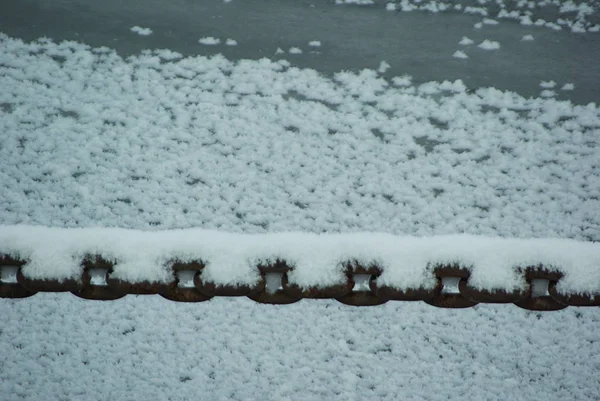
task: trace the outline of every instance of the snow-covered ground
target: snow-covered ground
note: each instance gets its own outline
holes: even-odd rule
[[[326,74],[291,63],[335,45],[319,36],[298,44],[299,51],[269,52],[269,58],[247,60],[185,55],[170,50],[150,50],[125,58],[110,48],[46,39],[28,43],[2,34],[0,44],[0,234],[17,237],[13,223],[57,227],[116,227],[140,230],[192,228],[213,229],[238,234],[256,234],[265,250],[278,232],[343,233],[374,232],[407,236],[468,234],[517,238],[556,238],[554,244],[600,240],[600,107],[555,99],[557,91],[567,97],[578,83],[576,77],[549,77],[534,83],[542,93],[534,98],[492,88],[469,88],[460,80],[414,83],[409,74],[390,78],[395,64],[374,60],[373,69]],[[214,299],[200,304],[178,304],[156,296],[130,296],[111,302],[84,301],[68,294],[39,294],[23,300],[0,300],[0,399],[7,400],[147,399],[152,400],[445,400],[449,399],[516,400],[596,400],[600,390],[600,310],[571,307],[560,312],[534,313],[509,305],[480,305],[468,310],[442,310],[420,303],[392,303],[370,308],[354,308],[328,300],[306,300],[287,306],[260,305],[246,299]],[[487,32],[499,25],[524,21],[557,2],[523,2],[505,9],[511,18],[486,1],[449,11],[481,15],[480,28],[471,27],[447,49],[448,62],[476,63],[479,57],[501,57],[512,49]],[[597,291],[596,245],[575,243],[583,248],[570,255],[553,246],[548,253],[524,246],[522,255],[559,259],[580,276],[570,284]],[[595,3],[559,4],[567,19],[550,23],[594,36]],[[200,53],[232,47],[243,48],[246,36],[204,31],[192,40]],[[36,257],[37,271],[73,273],[72,259],[58,264],[66,254],[46,247]],[[291,247],[298,266],[321,259],[332,242],[320,242],[307,234],[312,239],[305,254]],[[443,2],[391,2],[380,11],[414,8],[443,11]],[[5,240],[1,246],[22,251],[39,239],[34,229],[14,244]],[[388,237],[368,235],[375,247],[347,249],[373,258]],[[85,236],[71,230],[49,232],[54,242],[71,236],[70,245],[85,243]],[[150,39],[163,34],[151,22],[141,20],[132,34],[151,31]],[[387,265],[412,267],[396,253],[388,252]],[[251,253],[249,242],[225,233],[226,240]],[[536,46],[541,30],[530,38],[518,33],[514,40]],[[124,240],[113,246],[127,259],[132,251]],[[477,49],[484,39],[496,44],[493,51]],[[241,256],[222,253],[229,261]],[[580,250],[595,249],[590,258]]]

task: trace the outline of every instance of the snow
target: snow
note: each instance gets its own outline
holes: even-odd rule
[[[292,47],[287,51],[291,54],[302,54],[303,52],[300,48],[296,47]]]
[[[218,45],[222,42],[221,41],[219,38],[211,37],[203,37],[198,40],[198,43],[205,45],[213,46],[214,45]]]
[[[385,266],[380,281],[397,286],[431,285],[426,262],[458,261],[473,268],[472,284],[482,288],[523,288],[513,266],[534,261],[550,264],[565,272],[560,291],[597,291],[600,230],[600,134],[600,110],[596,104],[580,105],[554,98],[531,98],[492,88],[468,88],[459,80],[414,84],[410,75],[385,78],[375,70],[342,71],[330,76],[280,60],[264,59],[231,61],[222,56],[185,56],[169,50],[149,50],[125,58],[110,50],[67,41],[56,43],[46,38],[27,43],[0,34],[0,183],[0,249],[30,258],[24,273],[37,277],[71,277],[81,272],[77,262],[84,252],[100,253],[119,262],[114,275],[130,280],[168,281],[167,257],[208,259],[207,278],[216,282],[249,283],[256,279],[255,262],[283,255],[295,264],[289,280],[302,285],[335,283],[340,281],[339,259],[375,260]],[[422,303],[391,302],[374,308],[352,308],[330,300],[305,300],[289,306],[266,306],[244,299],[219,298],[200,304],[179,304],[154,296],[130,296],[106,303],[81,300],[69,294],[39,294],[23,300],[2,299],[0,390],[3,400],[71,399],[351,400],[442,399],[597,400],[598,383],[600,309],[571,307],[561,312],[534,313],[509,305],[481,305],[465,310],[438,309]],[[424,6],[407,0],[397,3],[400,10]],[[14,269],[1,269],[2,280],[14,281]],[[589,14],[577,3],[583,17],[567,16],[570,21],[587,21]],[[480,7],[490,12],[496,3],[484,2]],[[586,23],[572,23],[574,29],[588,30]],[[522,15],[529,7],[513,5]],[[441,2],[429,8],[443,12]]]
[[[463,36],[461,40],[457,43],[460,45],[467,46],[465,45],[470,45],[474,44],[474,41],[471,39],[465,36]]]
[[[294,67],[284,60],[245,60],[233,63],[221,56],[163,59],[164,52],[147,52],[124,59],[113,52],[99,52],[77,43],[44,41],[30,44],[4,37],[1,58],[0,129],[4,134],[0,155],[0,179],[6,189],[0,193],[2,223],[73,227],[106,226],[161,229],[199,227],[232,232],[329,231],[375,231],[409,235],[471,234],[522,237],[567,237],[577,239],[600,239],[597,182],[599,108],[595,105],[581,106],[553,99],[529,99],[490,88],[465,91],[464,85],[432,82],[414,87],[408,75],[385,80],[374,70],[341,72],[327,78],[313,70]],[[51,55],[63,55],[65,62],[57,62]]]
[[[500,44],[499,42],[486,39],[477,46],[480,48],[486,50],[496,50],[500,48]]]
[[[152,34],[152,30],[149,28],[143,28],[139,26],[134,26],[130,28],[130,31],[136,33],[141,36],[147,36],[151,34]]]
[[[380,73],[384,73],[391,67],[390,64],[383,60],[384,61],[381,61],[377,71]]]
[[[468,56],[465,52],[458,50],[453,53],[453,57],[461,59],[467,59],[468,57]]]
[[[541,81],[540,83],[540,87],[546,89],[551,89],[555,87],[556,86],[556,82],[552,80],[548,81]]]
[[[0,366],[0,390],[5,401],[46,399],[183,400],[379,400],[396,401],[401,393],[403,399],[431,401],[443,399],[502,400],[595,400],[599,390],[597,367],[600,362],[597,335],[600,318],[596,308],[569,308],[563,311],[537,314],[506,305],[486,305],[464,310],[437,309],[422,303],[390,303],[372,308],[353,308],[328,300],[309,300],[286,306],[261,306],[247,299],[221,298],[198,304],[173,303],[156,296],[129,296],[118,301],[94,302],[77,299],[69,294],[40,294],[20,301],[1,300],[4,321],[0,333],[3,362]]]
[[[572,83],[565,83],[561,88],[561,90],[566,91],[571,91],[575,89],[575,85]]]
[[[534,39],[533,35],[527,34],[529,35],[524,35],[521,40],[522,41],[533,41]]]
[[[600,244],[557,239],[508,239],[471,236],[405,237],[371,233],[337,234],[288,233],[268,234],[238,234],[196,229],[161,231],[142,231],[118,229],[69,229],[21,226],[0,226],[0,254],[9,254],[29,262],[23,267],[23,275],[38,279],[76,279],[80,276],[82,255],[95,254],[117,262],[112,276],[132,282],[170,282],[172,278],[168,262],[174,260],[184,261],[201,260],[207,265],[202,277],[219,285],[256,284],[259,277],[256,265],[261,262],[285,260],[295,268],[289,276],[290,282],[306,288],[341,284],[345,281],[343,263],[354,260],[365,265],[375,262],[384,270],[378,282],[401,289],[418,288],[432,288],[435,284],[429,268],[436,264],[458,264],[472,271],[471,285],[484,289],[523,289],[526,283],[517,273],[516,268],[542,264],[565,274],[560,284],[560,291],[600,293]]]
[[[497,25],[500,23],[496,20],[487,18],[484,18],[482,22],[483,24],[490,25]]]
[[[406,12],[420,11],[430,13],[438,13],[452,10],[461,11],[465,14],[475,15],[486,17],[483,21],[475,24],[474,28],[479,29],[486,25],[497,25],[499,19],[506,19],[518,21],[522,25],[527,26],[534,25],[555,30],[569,29],[572,33],[593,32],[600,32],[600,25],[594,23],[594,18],[598,10],[598,3],[596,2],[553,0],[510,1],[506,0],[477,0],[476,5],[465,5],[448,1],[430,0],[402,0],[398,3],[392,2],[382,3],[387,11],[399,10]],[[354,4],[366,6],[372,6],[376,3],[371,0],[336,0],[336,4]],[[538,17],[544,15],[544,19]],[[495,14],[495,18],[490,18]]]
[[[547,89],[540,91],[540,96],[543,98],[548,98],[556,96],[556,92],[553,90]]]
[[[311,41],[307,44],[311,47],[319,47],[321,46],[321,42],[316,40],[312,40],[314,41]]]
[[[238,42],[236,40],[228,38],[225,43],[228,46],[237,46]]]

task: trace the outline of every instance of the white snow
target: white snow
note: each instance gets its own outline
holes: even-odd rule
[[[406,12],[418,11],[432,13],[437,13],[452,10],[461,11],[466,14],[472,14],[487,17],[497,12],[495,18],[486,18],[474,26],[477,30],[485,25],[494,25],[498,23],[498,19],[506,19],[518,21],[522,25],[528,26],[533,25],[544,27],[558,31],[567,28],[576,33],[600,31],[600,25],[594,23],[594,18],[590,18],[598,13],[598,5],[594,3],[557,0],[533,0],[529,1],[521,0],[517,1],[497,0],[476,0],[476,6],[437,0],[402,0],[398,2],[389,2],[385,4],[385,9],[390,11],[399,10]],[[371,0],[336,0],[336,4],[354,4],[371,6],[375,3]],[[544,15],[544,19],[538,17]]]
[[[527,34],[529,35],[524,35],[521,40],[522,41],[533,41],[534,39],[533,35]]]
[[[477,46],[480,48],[486,50],[496,50],[500,48],[500,44],[499,42],[486,39]]]
[[[548,401],[573,400],[596,400],[599,389],[596,366],[600,363],[597,328],[600,324],[598,308],[573,308],[551,313],[534,313],[509,305],[485,305],[463,310],[437,309],[423,303],[393,302],[370,308],[353,308],[328,300],[306,300],[293,305],[279,306],[258,305],[248,299],[220,298],[197,304],[174,303],[155,296],[130,296],[118,301],[102,302],[81,300],[69,294],[40,294],[20,301],[0,300],[4,320],[0,332],[3,362],[0,366],[0,390],[5,401],[28,400],[88,399],[107,400],[264,400],[269,401],[368,400],[395,401],[399,399],[431,401],[444,399]]]
[[[303,52],[300,48],[296,47],[292,47],[287,51],[291,54],[302,54]]]
[[[542,88],[547,89],[551,89],[555,87],[556,86],[556,82],[552,80],[548,81],[541,81],[539,86]]]
[[[205,45],[213,46],[214,45],[218,45],[222,42],[221,41],[219,38],[211,37],[203,37],[198,40],[198,43]]]
[[[74,227],[104,225],[131,228],[172,228],[199,227],[239,232],[300,231],[380,231],[398,234],[430,235],[461,233],[526,237],[565,236],[578,239],[598,237],[597,164],[599,113],[597,105],[581,106],[552,99],[526,99],[514,93],[485,88],[470,92],[446,91],[442,82],[413,87],[409,76],[393,77],[389,83],[374,70],[335,73],[333,79],[282,61],[263,60],[231,62],[221,56],[166,59],[151,51],[124,59],[113,52],[100,52],[72,42],[58,44],[48,41],[29,44],[3,36],[0,73],[0,131],[4,133],[0,155],[1,202],[0,219],[4,224],[29,224]],[[56,62],[50,55],[64,55],[66,62]]]
[[[319,47],[321,46],[321,42],[316,40],[312,40],[314,41],[311,41],[307,44],[311,47]]]
[[[479,22],[480,23],[475,23],[474,26],[475,29],[481,29],[483,27],[483,23]]]
[[[278,47],[276,50],[275,54],[284,54],[285,52],[284,50]]]
[[[575,89],[575,85],[572,83],[565,83],[561,88],[561,90],[566,91],[571,91]]]
[[[225,43],[228,46],[237,46],[238,42],[236,40],[228,38]]]
[[[0,226],[0,254],[8,254],[29,261],[23,268],[23,275],[39,279],[61,279],[80,277],[82,255],[95,254],[116,262],[113,277],[133,282],[168,282],[172,279],[167,261],[177,260],[182,261],[202,260],[207,265],[202,274],[203,278],[220,285],[255,284],[259,277],[256,265],[261,262],[284,259],[295,268],[289,276],[290,282],[305,287],[321,287],[344,283],[343,262],[355,260],[365,265],[375,262],[384,270],[378,282],[401,289],[434,287],[435,283],[429,268],[435,264],[458,264],[472,271],[471,285],[484,289],[523,289],[526,283],[516,272],[515,268],[541,264],[565,273],[560,285],[562,291],[600,293],[600,244],[557,239],[507,239],[470,236],[404,237],[372,233],[337,234],[284,233],[247,235],[195,229],[164,231],[141,231],[118,229],[69,229],[21,226]]]
[[[599,109],[597,104],[579,105],[553,98],[529,98],[492,88],[467,88],[461,80],[413,85],[410,75],[385,79],[376,70],[344,71],[328,76],[278,60],[228,60],[222,56],[191,57],[167,50],[150,50],[124,58],[111,49],[43,39],[29,44],[0,34],[0,223],[0,249],[30,257],[24,273],[37,277],[72,277],[81,270],[76,261],[87,251],[118,260],[114,275],[128,279],[170,280],[166,257],[209,259],[206,275],[215,282],[254,282],[256,261],[285,255],[296,266],[289,279],[302,285],[340,282],[339,259],[352,257],[385,265],[380,281],[402,287],[428,283],[426,262],[457,261],[473,269],[472,283],[485,289],[499,286],[523,288],[514,265],[538,262],[551,264],[565,272],[560,291],[597,291],[600,230]],[[351,308],[330,300],[306,300],[286,307],[259,305],[246,299],[218,299],[191,305],[167,301],[157,296],[130,296],[109,303],[84,301],[69,294],[40,294],[24,300],[2,299],[0,386],[3,401],[48,399],[383,400],[483,399],[488,400],[597,400],[598,384],[600,308],[569,308],[561,312],[534,313],[509,305],[482,305],[466,310],[437,309],[422,303],[391,302],[374,308]],[[566,15],[570,29],[588,29],[586,8],[576,4],[583,17]],[[399,9],[420,9],[425,3],[402,0]],[[1,280],[14,280],[14,271],[1,270]],[[487,2],[480,7],[492,11],[497,3]],[[528,12],[527,3],[509,7]],[[441,1],[429,8],[444,11]]]
[[[547,89],[540,91],[540,96],[543,98],[548,98],[556,96],[556,92],[553,90]]]
[[[467,59],[468,57],[468,56],[465,52],[458,50],[453,53],[453,57],[463,59]]]
[[[407,86],[411,86],[412,82],[412,76],[408,75],[404,75],[402,76],[394,77],[393,76],[392,81],[394,85],[400,87]]]
[[[149,28],[143,28],[139,26],[134,26],[130,28],[130,32],[131,31],[138,34],[138,35],[145,36],[152,34],[152,30]]]
[[[379,66],[377,71],[380,73],[385,73],[391,67],[389,63],[388,63],[384,60],[380,62]]]
[[[460,45],[467,46],[465,45],[470,45],[474,44],[474,41],[471,39],[465,36],[463,36],[461,40],[457,43]]]

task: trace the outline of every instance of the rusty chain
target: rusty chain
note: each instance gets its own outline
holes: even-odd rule
[[[508,292],[504,290],[488,291],[477,289],[469,284],[470,270],[457,265],[441,265],[432,267],[431,272],[437,284],[431,289],[419,288],[400,290],[396,288],[377,284],[377,279],[384,271],[376,265],[364,266],[353,260],[344,264],[345,282],[326,287],[313,287],[303,288],[289,282],[288,275],[294,268],[281,259],[269,264],[260,264],[256,267],[261,279],[254,285],[222,286],[201,279],[205,263],[201,261],[188,262],[170,261],[173,280],[167,283],[136,282],[132,283],[111,277],[115,264],[99,256],[87,255],[81,263],[82,273],[79,279],[60,280],[45,280],[26,277],[21,270],[26,261],[0,255],[0,298],[26,298],[41,292],[70,292],[80,298],[92,300],[115,300],[130,294],[157,294],[169,300],[181,302],[203,302],[216,296],[247,297],[259,303],[270,304],[291,304],[306,298],[315,299],[335,299],[344,304],[355,306],[369,306],[380,305],[390,301],[423,301],[433,306],[444,308],[468,308],[481,303],[511,303],[525,309],[539,311],[556,311],[571,306],[600,306],[600,294],[562,294],[556,288],[563,274],[541,266],[527,266],[518,270],[527,282],[527,289]],[[358,280],[362,279],[364,289],[356,289]],[[275,288],[269,288],[268,281],[275,283]]]

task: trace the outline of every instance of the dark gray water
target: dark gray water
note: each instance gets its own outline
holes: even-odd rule
[[[313,68],[325,73],[348,69],[377,68],[382,59],[391,64],[386,76],[410,74],[417,83],[433,80],[461,79],[471,88],[490,86],[515,91],[526,96],[538,96],[540,92],[539,81],[555,80],[560,86],[567,81],[575,83],[576,91],[559,93],[559,98],[581,103],[600,101],[600,33],[575,34],[565,31],[556,32],[544,27],[524,27],[513,21],[501,20],[499,25],[474,29],[473,25],[482,17],[453,12],[434,14],[419,12],[390,12],[379,6],[365,7],[336,5],[319,1],[292,0],[220,1],[173,0],[104,0],[1,0],[0,5],[0,32],[27,40],[48,36],[56,41],[67,39],[80,41],[93,46],[106,46],[117,49],[120,54],[129,55],[147,48],[168,48],[188,55],[221,53],[231,59],[271,57],[284,57],[299,66]],[[485,51],[474,46],[464,47],[457,45],[462,36],[467,36],[479,43],[485,38],[501,42],[501,50]],[[238,40],[239,46],[204,46],[197,43],[205,35]],[[278,47],[286,50],[294,45],[305,51],[299,55],[274,55]],[[152,28],[151,36],[138,36],[128,30],[135,25]],[[469,56],[468,61],[451,57],[456,50],[465,50]],[[521,36],[531,33],[536,39],[531,42],[521,42]],[[318,39],[323,45],[312,50],[307,43]]]

